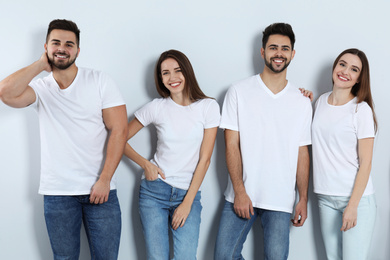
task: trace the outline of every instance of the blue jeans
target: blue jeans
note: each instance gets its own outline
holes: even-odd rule
[[[116,190],[110,190],[108,201],[102,204],[91,204],[89,201],[89,195],[67,196],[54,196],[44,195],[44,211],[47,228],[55,260],[78,260],[80,251],[80,237],[81,223],[84,223],[85,228],[90,248],[91,260],[115,260],[118,256],[119,244],[121,229],[121,213]]]
[[[142,179],[139,196],[139,210],[146,244],[147,254],[147,259],[152,260],[156,259],[161,260],[168,260],[170,255],[169,250],[169,229],[172,231],[173,239],[174,259],[185,260],[196,259],[201,218],[201,213],[202,207],[200,201],[201,195],[199,190],[195,198],[189,215],[187,218],[183,227],[179,227],[177,230],[173,230],[171,223],[173,214],[175,210],[182,202],[187,192],[186,190],[175,188],[158,179],[151,181]]]
[[[217,236],[214,259],[219,260],[244,259],[241,253],[243,248],[243,245],[252,226],[256,218],[260,217],[264,238],[264,258],[267,260],[282,260],[287,259],[289,248],[289,238],[291,214],[290,213],[254,208],[254,215],[249,219],[239,218],[234,211],[234,204],[226,201],[224,207],[221,218],[218,235]]]
[[[327,257],[328,260],[364,260],[368,259],[369,250],[375,222],[376,212],[376,204],[375,195],[363,196],[360,201],[357,212],[357,225],[351,229],[344,232],[340,230],[342,225],[342,215],[349,201],[350,197],[321,195],[317,193],[320,217],[321,231],[325,246]]]

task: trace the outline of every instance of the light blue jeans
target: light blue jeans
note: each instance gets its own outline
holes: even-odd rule
[[[332,196],[317,194],[319,207],[321,230],[328,260],[364,260],[368,259],[368,255],[375,222],[376,212],[376,201],[374,195],[363,196],[360,201],[357,214],[357,225],[351,229],[344,232],[340,230],[342,225],[342,215],[349,201],[350,197],[338,196]]]
[[[185,222],[184,226],[177,229],[173,230],[171,223],[173,214],[175,210],[182,202],[188,190],[177,189],[171,186],[159,179],[152,181],[148,181],[144,178],[141,182],[139,197],[139,209],[146,245],[148,260],[168,260],[170,256],[169,247],[169,228],[173,236],[173,241],[174,259],[183,260],[189,260],[196,259],[201,218],[201,213],[202,207],[200,202],[201,196],[200,191],[198,191],[192,205],[190,213]]]
[[[80,251],[80,236],[81,224],[83,221],[86,232],[90,248],[91,260],[116,260],[118,256],[121,228],[121,213],[116,190],[110,190],[108,201],[102,204],[91,204],[89,201],[89,195],[70,196],[44,196],[44,211],[46,224],[55,260],[78,260]]]
[[[264,259],[269,260],[287,260],[289,249],[289,238],[291,214],[290,213],[254,208],[254,213],[250,220],[238,217],[234,211],[234,204],[226,201],[222,214],[217,237],[214,258],[216,260],[221,260],[244,259],[241,253],[243,248],[243,245],[252,226],[257,217],[260,217],[264,238]]]

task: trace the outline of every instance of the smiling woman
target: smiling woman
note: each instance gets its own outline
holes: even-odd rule
[[[314,192],[317,193],[318,199],[322,235],[328,259],[368,259],[369,249],[374,227],[376,212],[376,205],[373,186],[370,174],[374,140],[376,129],[376,121],[371,94],[369,76],[369,66],[366,56],[362,51],[355,49],[348,49],[341,53],[336,59],[333,66],[333,91],[324,94],[317,100],[315,114],[312,126],[313,141],[314,185]]]
[[[219,105],[215,100],[207,97],[200,89],[190,62],[184,54],[175,50],[170,50],[161,54],[155,69],[155,81],[158,93],[163,97],[154,100],[135,112],[135,118],[128,125],[129,129],[128,138],[132,138],[135,134],[145,126],[152,124],[156,126],[158,139],[156,153],[150,161],[141,156],[127,143],[124,154],[144,169],[141,184],[139,198],[139,209],[147,250],[147,259],[169,259],[169,229],[173,232],[174,259],[196,259],[202,206],[200,200],[201,196],[200,187],[209,165],[220,120]]]

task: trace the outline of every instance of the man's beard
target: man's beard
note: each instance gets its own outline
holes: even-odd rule
[[[61,55],[67,55],[63,53],[55,53],[52,58],[48,57],[49,60],[51,65],[56,68],[60,70],[65,70],[69,68],[70,66],[74,64],[77,58],[77,56],[73,59],[72,59],[67,62],[56,62],[55,59],[54,55],[58,54]]]
[[[278,57],[271,58],[271,62],[268,62],[267,57],[266,59],[266,55],[264,59],[265,64],[272,72],[276,73],[280,73],[284,71],[289,65],[291,61],[291,60],[287,63],[286,64],[287,59],[286,58]],[[283,67],[277,70],[272,66],[272,60],[275,59],[283,59],[285,62]]]

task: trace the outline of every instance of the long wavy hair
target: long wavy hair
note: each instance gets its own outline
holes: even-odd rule
[[[356,98],[357,96],[358,103],[364,101],[371,107],[373,114],[374,124],[375,128],[375,132],[377,132],[377,122],[376,115],[374,109],[374,105],[371,93],[370,80],[369,63],[367,58],[364,52],[360,50],[355,48],[351,48],[343,51],[338,56],[334,62],[332,71],[334,70],[340,59],[343,55],[348,54],[352,54],[358,56],[362,63],[362,67],[359,78],[357,83],[352,87],[351,92]]]
[[[162,62],[169,58],[176,60],[180,67],[183,75],[185,79],[184,93],[190,100],[192,102],[209,97],[204,94],[200,88],[198,83],[196,79],[194,71],[190,62],[186,55],[179,51],[175,50],[169,50],[162,53],[156,63],[154,76],[155,80],[156,88],[160,96],[165,98],[170,96],[170,91],[167,89],[162,81],[161,66]]]

